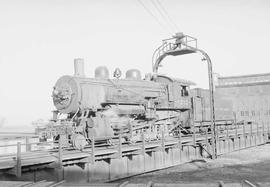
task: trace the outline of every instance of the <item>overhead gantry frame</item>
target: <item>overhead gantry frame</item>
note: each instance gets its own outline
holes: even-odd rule
[[[154,79],[157,74],[162,60],[167,56],[177,56],[194,53],[199,53],[203,55],[203,59],[202,60],[207,62],[208,66],[209,91],[210,93],[210,106],[211,128],[212,150],[212,158],[217,158],[216,137],[215,112],[214,103],[214,91],[213,80],[212,63],[210,58],[206,52],[202,50],[197,48],[197,39],[193,37],[186,35],[182,33],[177,33],[171,38],[163,40],[163,44],[155,50],[152,59],[153,73]]]

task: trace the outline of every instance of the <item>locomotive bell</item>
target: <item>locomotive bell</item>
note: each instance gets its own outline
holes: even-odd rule
[[[114,72],[113,76],[118,79],[121,77],[122,73],[120,69],[118,68],[116,68]]]
[[[95,78],[104,79],[108,79],[109,77],[109,71],[107,67],[105,66],[100,66],[96,68],[95,71]]]
[[[135,69],[131,69],[127,71],[126,74],[126,79],[139,80],[141,80],[141,74],[139,70]]]

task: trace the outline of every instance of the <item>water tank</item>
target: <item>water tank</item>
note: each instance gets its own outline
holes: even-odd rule
[[[126,79],[139,80],[141,80],[141,74],[139,70],[135,69],[131,69],[127,71],[126,74]]]
[[[95,71],[95,78],[104,79],[108,79],[109,77],[109,72],[107,67],[105,66],[100,66],[96,68]]]

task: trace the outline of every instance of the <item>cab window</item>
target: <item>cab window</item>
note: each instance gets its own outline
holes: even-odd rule
[[[187,86],[182,86],[181,93],[181,95],[182,97],[187,96],[189,95],[188,91]]]

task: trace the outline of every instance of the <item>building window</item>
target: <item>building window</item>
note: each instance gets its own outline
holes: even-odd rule
[[[249,116],[249,111],[245,111],[245,116]]]
[[[239,112],[241,113],[241,116],[244,116],[244,111]]]
[[[255,111],[251,111],[251,115],[254,116],[255,116]]]

